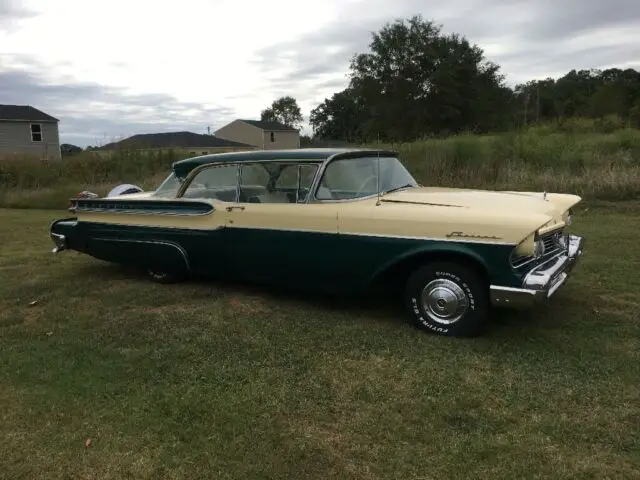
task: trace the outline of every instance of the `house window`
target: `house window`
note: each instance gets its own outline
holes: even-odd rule
[[[270,132],[270,140],[271,142],[275,142],[274,132]]]
[[[42,142],[43,138],[42,137],[42,128],[41,124],[32,124],[30,125],[31,131],[31,137],[33,142]]]

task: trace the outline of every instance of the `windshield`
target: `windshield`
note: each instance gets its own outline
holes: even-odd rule
[[[181,180],[172,172],[160,185],[151,195],[152,196],[164,198],[175,198],[177,194],[181,184]]]
[[[400,161],[394,157],[363,157],[359,158],[338,159],[330,162],[327,166],[317,192],[316,197],[321,200],[338,200],[359,198],[376,195],[379,187],[381,193],[391,190],[407,187],[414,187],[418,186],[416,181]],[[380,174],[378,183],[378,170]]]

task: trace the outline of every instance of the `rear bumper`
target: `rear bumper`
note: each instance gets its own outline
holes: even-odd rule
[[[495,306],[529,307],[552,296],[566,281],[582,254],[584,241],[583,237],[571,235],[568,239],[568,244],[565,251],[533,269],[524,279],[522,288],[516,288],[491,285],[490,290],[491,303]]]
[[[53,253],[57,253],[63,250],[67,249],[67,244],[65,235],[51,232],[50,236],[55,245],[52,251]]]
[[[57,253],[61,251],[71,249],[70,242],[72,236],[77,222],[75,218],[67,218],[54,221],[50,226],[50,237],[54,244],[53,253]]]

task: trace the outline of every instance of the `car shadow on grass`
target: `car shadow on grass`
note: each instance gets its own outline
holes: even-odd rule
[[[353,296],[272,286],[235,281],[224,281],[216,279],[197,277],[184,282],[156,286],[165,289],[173,295],[179,290],[181,298],[197,299],[203,296],[216,299],[231,295],[239,295],[247,297],[259,297],[279,304],[284,308],[320,309],[325,312],[334,312],[349,316],[362,317],[379,322],[389,322],[397,325],[410,324],[410,318],[402,302],[401,296],[393,292],[372,291]],[[537,331],[545,330],[556,319],[551,319],[548,310],[544,305],[535,308],[520,310],[501,308],[492,309],[491,318],[483,335],[501,337],[529,337]],[[79,276],[88,280],[107,281],[123,281],[153,284],[144,272],[118,265],[98,261],[80,266],[71,273],[76,280]]]

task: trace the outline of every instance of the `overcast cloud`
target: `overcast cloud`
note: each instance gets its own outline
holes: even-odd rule
[[[137,133],[182,130],[204,133],[209,125],[213,130],[236,118],[258,118],[261,110],[280,95],[295,95],[306,117],[317,104],[346,86],[349,61],[354,54],[367,50],[371,35],[388,21],[417,14],[443,25],[445,32],[459,32],[483,48],[488,59],[497,62],[511,85],[535,78],[561,75],[572,69],[627,67],[640,69],[640,2],[619,0],[451,0],[447,2],[424,0],[329,0],[301,2],[294,0],[184,0],[177,2],[105,0],[0,0],[0,103],[30,104],[60,119],[61,140],[79,145],[101,144]]]

